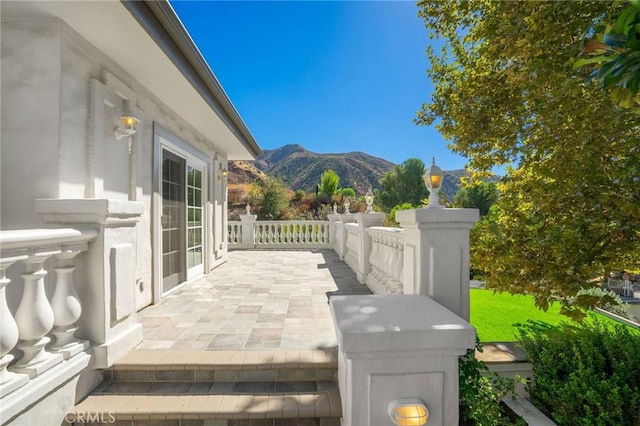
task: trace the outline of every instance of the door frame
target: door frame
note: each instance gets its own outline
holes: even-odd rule
[[[202,199],[203,211],[202,239],[203,245],[203,259],[202,267],[203,273],[209,270],[209,258],[207,254],[212,243],[209,236],[210,230],[210,223],[206,219],[211,213],[211,175],[213,168],[212,160],[205,154],[183,140],[160,125],[154,122],[153,127],[154,136],[153,153],[153,190],[151,219],[152,223],[152,237],[153,297],[152,302],[155,304],[160,302],[164,296],[180,288],[196,276],[189,276],[187,267],[187,274],[186,281],[171,289],[167,293],[163,293],[162,262],[162,229],[161,225],[162,205],[162,154],[164,150],[168,151],[186,160],[185,171],[189,163],[201,169],[203,174],[203,195]]]

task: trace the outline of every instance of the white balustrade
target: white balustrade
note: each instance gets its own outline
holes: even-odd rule
[[[242,226],[240,221],[228,221],[228,238],[227,240],[230,247],[236,247],[242,245]]]
[[[255,221],[256,215],[241,215],[241,221],[230,221],[228,225],[228,237],[229,247],[237,249],[270,248],[305,249],[312,248],[330,248],[330,221]]]
[[[29,379],[26,374],[18,374],[7,370],[8,365],[14,360],[14,356],[9,353],[15,346],[19,339],[19,332],[17,324],[12,315],[7,303],[6,292],[6,288],[11,281],[6,276],[6,271],[8,267],[21,257],[17,257],[0,260],[0,356],[0,398],[27,383]],[[23,259],[27,256],[22,256]]]
[[[372,250],[370,256],[371,271],[367,277],[367,286],[376,294],[403,294],[403,288],[402,276],[404,257],[404,238],[403,229],[382,227],[369,227],[367,231],[372,240]]]
[[[22,386],[32,379],[88,347],[88,342],[79,342],[74,336],[81,313],[81,303],[73,283],[74,260],[78,254],[88,249],[87,242],[97,235],[96,230],[54,229],[32,230],[0,231],[0,321],[0,397]],[[8,267],[22,263],[23,292],[14,316],[11,314],[10,303],[6,295],[6,287],[12,282],[7,276]],[[55,290],[50,304],[45,289],[45,262],[49,259],[57,259]],[[15,347],[23,354],[12,364],[14,357]],[[53,330],[54,340],[48,335]],[[52,347],[46,347],[53,340]]]

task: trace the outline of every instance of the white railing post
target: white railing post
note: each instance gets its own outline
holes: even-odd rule
[[[93,355],[92,368],[107,368],[134,348],[143,338],[142,325],[138,323],[136,307],[137,253],[137,225],[144,211],[144,203],[135,201],[106,199],[38,199],[35,204],[36,212],[42,214],[43,221],[50,224],[96,228],[97,236],[93,239],[79,271],[86,280],[77,290],[83,303],[81,317],[78,323],[81,327],[79,333],[91,341]],[[69,273],[68,269],[62,271],[63,275]],[[71,318],[67,318],[62,322],[66,323]]]
[[[347,231],[345,227],[346,224],[355,222],[355,216],[349,213],[339,214],[340,218],[340,222],[338,224],[337,232],[339,233],[337,239],[337,243],[336,251],[340,258],[340,260],[345,260],[347,239]]]
[[[62,354],[64,359],[68,359],[89,348],[89,341],[80,341],[75,337],[75,333],[78,329],[76,323],[80,318],[82,311],[82,305],[74,284],[73,273],[76,268],[74,262],[74,258],[80,253],[87,250],[86,242],[83,247],[72,249],[63,248],[62,252],[55,257],[58,259],[58,265],[55,269],[57,277],[56,286],[51,302],[54,314],[54,327],[52,333],[56,338],[50,348],[54,352]]]
[[[335,250],[336,238],[337,227],[337,223],[340,219],[340,215],[336,214],[328,214],[327,217],[329,221],[329,243],[331,248]]]
[[[366,229],[373,226],[381,226],[385,218],[385,213],[373,213],[361,213],[355,214],[355,220],[359,225],[360,228],[359,241],[360,246],[358,258],[358,270],[356,271],[357,278],[360,283],[365,284],[367,279],[367,275],[371,270],[370,258],[372,246],[371,238]]]
[[[19,339],[19,332],[17,324],[12,315],[7,303],[6,294],[6,288],[11,280],[6,277],[6,269],[19,258],[3,259],[0,262],[0,397],[1,397],[13,391],[27,383],[29,379],[28,375],[15,373],[7,370],[7,366],[14,360],[14,356],[9,353],[16,345]]]
[[[54,313],[46,294],[44,284],[44,277],[48,274],[42,266],[49,256],[47,253],[31,255],[23,261],[25,271],[21,275],[24,281],[23,294],[15,316],[19,332],[19,341],[17,345],[18,349],[22,351],[23,355],[12,368],[13,371],[26,374],[33,378],[59,363],[63,360],[62,355],[48,352],[44,347],[52,340],[47,335],[51,330],[54,324]]]
[[[417,294],[429,296],[466,320],[469,321],[469,231],[479,219],[479,211],[474,209],[423,208],[396,212],[396,218],[404,230],[405,237],[403,278],[404,294]]]
[[[244,215],[240,215],[241,223],[241,235],[242,239],[241,242],[240,247],[245,248],[253,248],[255,240],[254,229],[254,224],[256,220],[257,216],[250,214],[246,214]]]
[[[352,426],[386,425],[391,423],[387,409],[393,402],[402,399],[418,399],[429,409],[428,426],[445,426],[458,425],[459,409],[458,358],[475,345],[475,330],[471,325],[430,298],[417,295],[391,295],[359,296],[332,296],[330,303],[338,344],[338,381],[342,405],[342,424]]]

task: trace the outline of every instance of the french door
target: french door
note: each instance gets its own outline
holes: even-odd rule
[[[204,228],[203,224],[204,212],[206,166],[192,159],[183,157],[178,154],[164,148],[162,152],[161,203],[161,212],[162,263],[162,293],[166,293],[183,282],[203,272],[204,236]]]

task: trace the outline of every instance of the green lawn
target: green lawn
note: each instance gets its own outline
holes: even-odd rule
[[[470,296],[470,309],[471,323],[476,329],[481,342],[516,341],[516,323],[526,323],[527,320],[542,321],[555,325],[563,321],[571,321],[567,317],[559,314],[560,304],[553,304],[546,313],[535,307],[533,297],[523,295],[512,295],[508,293],[495,293],[490,290],[476,289],[472,288]]]

